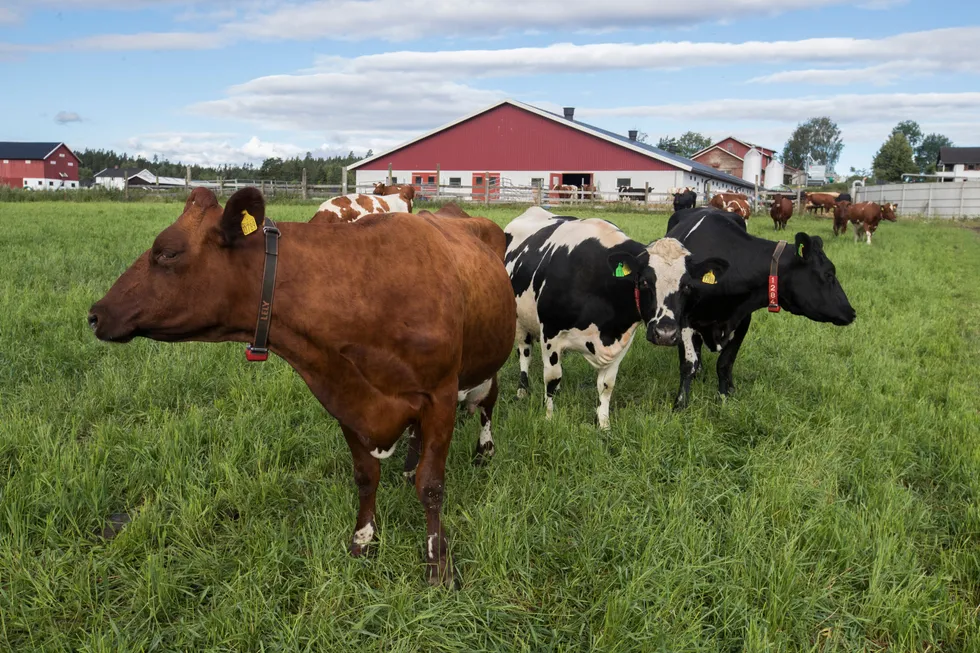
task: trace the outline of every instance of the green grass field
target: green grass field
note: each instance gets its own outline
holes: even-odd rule
[[[715,355],[706,356],[708,374],[695,382],[688,411],[670,412],[678,377],[676,351],[637,341],[620,370],[609,434],[594,428],[595,375],[581,357],[568,356],[554,421],[544,421],[540,359],[532,368],[532,399],[516,401],[517,356],[505,366],[495,423],[497,455],[486,469],[469,465],[479,420],[460,418],[449,461],[444,514],[463,588],[456,593],[426,587],[421,559],[425,518],[413,491],[401,479],[402,451],[384,463],[378,506],[381,543],[374,559],[353,560],[346,553],[357,505],[349,453],[338,428],[285,363],[246,364],[241,343],[170,345],[142,340],[120,347],[96,341],[85,323],[86,310],[181,211],[180,204],[0,203],[0,650],[659,651],[979,651],[980,636],[980,233],[970,225],[917,221],[882,224],[871,248],[848,237],[833,241],[829,220],[792,218],[787,237],[800,230],[821,235],[859,318],[846,329],[759,311],[735,367],[736,395],[723,405],[716,396]],[[613,220],[643,242],[662,235],[667,216],[581,211]],[[271,217],[297,221],[312,216],[313,206],[271,206]],[[749,231],[772,239],[771,220],[753,218]],[[121,512],[133,520],[113,537],[106,522]],[[503,225],[518,212],[498,207],[487,212]]]

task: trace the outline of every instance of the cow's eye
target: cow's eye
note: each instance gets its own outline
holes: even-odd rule
[[[172,250],[161,250],[156,256],[157,261],[161,263],[168,263],[174,261],[180,253]]]

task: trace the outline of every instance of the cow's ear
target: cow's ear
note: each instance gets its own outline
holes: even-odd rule
[[[822,244],[818,236],[812,238],[804,232],[797,232],[795,239],[795,253],[796,257],[804,261],[808,261],[814,248],[814,240],[818,241],[818,244]]]
[[[636,280],[642,266],[636,258],[630,254],[625,252],[614,252],[608,256],[608,262],[610,270],[613,276],[619,278],[626,278],[632,280]]]
[[[261,227],[265,217],[265,204],[264,199],[260,191],[253,187],[246,187],[233,194],[229,199],[225,207],[221,221],[220,228],[225,245],[232,246],[254,233]]]
[[[697,287],[716,285],[728,270],[730,265],[726,259],[715,257],[714,257],[695,262],[688,259],[687,265],[687,269],[692,281],[692,284]]]

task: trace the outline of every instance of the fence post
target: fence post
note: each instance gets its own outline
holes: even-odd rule
[[[341,172],[341,195],[348,195],[348,167],[343,165]]]
[[[124,184],[124,197],[127,201],[129,198],[129,192],[128,194],[129,184],[128,176],[126,173],[125,168],[123,172]]]
[[[437,199],[439,196],[440,187],[441,183],[441,166],[437,163],[436,167],[435,176],[435,198]]]
[[[965,182],[960,182],[959,206],[958,215],[957,217],[961,218],[961,219],[965,217],[963,213],[964,196],[965,186]]]
[[[489,206],[490,186],[490,176],[489,178],[490,173],[486,170],[484,180],[484,185],[485,205]]]
[[[900,201],[901,203],[899,209],[899,213],[901,213],[901,210],[905,207],[906,191],[906,184],[903,184],[902,187],[901,199]]]
[[[219,176],[217,182],[218,180],[218,193],[217,195],[219,198],[223,196],[224,182],[223,178]]]
[[[191,182],[191,175],[190,166],[186,166],[185,175],[185,187],[189,189]]]
[[[932,184],[928,184],[929,186],[926,213],[926,217],[931,217],[932,209],[932,196],[933,188]]]
[[[386,185],[391,185],[392,183],[392,165],[393,164],[389,163],[387,172],[387,176]]]
[[[302,200],[308,200],[307,175],[307,171],[306,167],[302,167],[302,171],[301,186]]]
[[[157,173],[155,176],[155,187],[158,191],[159,189],[159,176]]]
[[[759,175],[754,175],[754,199],[752,208],[753,212],[758,212],[759,198]]]
[[[644,194],[644,209],[649,208],[649,203],[650,185],[648,181],[645,181]]]

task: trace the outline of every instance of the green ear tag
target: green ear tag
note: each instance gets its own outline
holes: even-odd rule
[[[801,259],[803,256],[803,251],[804,247],[803,243],[800,243],[798,247],[798,255]]]
[[[623,262],[619,262],[616,269],[614,273],[614,276],[621,278],[625,276],[623,268],[624,266]]]

